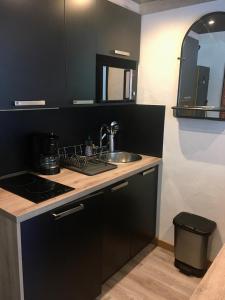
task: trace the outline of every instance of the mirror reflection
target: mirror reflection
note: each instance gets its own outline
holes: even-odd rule
[[[179,110],[179,116],[190,117],[208,118],[225,119],[225,112],[223,111],[225,106],[225,12],[216,12],[205,16],[195,23],[192,26],[186,35],[183,42],[180,60],[181,60],[178,99],[177,107],[182,107],[186,109]]]
[[[132,72],[132,70],[126,70],[118,68],[109,67],[108,70],[108,101],[113,101],[117,100],[125,99],[129,100],[130,96],[130,79],[131,81],[130,75]]]

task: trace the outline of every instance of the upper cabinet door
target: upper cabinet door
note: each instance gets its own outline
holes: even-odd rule
[[[64,31],[64,0],[25,0],[21,1],[15,0],[2,0],[0,6],[0,104],[0,108],[9,108],[14,106],[16,101],[29,101],[46,100],[46,106],[57,106],[62,99],[65,89],[65,56],[64,52],[65,48]]]
[[[128,59],[139,60],[140,46],[141,16],[136,13],[117,5],[110,2],[106,0],[97,0],[97,6],[98,34],[97,53],[107,55],[111,55],[119,57],[123,57]],[[123,52],[115,53],[115,50]]]
[[[67,105],[72,105],[74,102],[82,100],[94,100],[95,98],[96,51],[96,40],[97,36],[96,31],[96,0],[80,1],[66,0],[66,44],[67,50],[66,54],[67,60],[67,84],[66,101]]]

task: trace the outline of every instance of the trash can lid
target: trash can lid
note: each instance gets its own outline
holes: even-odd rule
[[[181,212],[173,219],[173,223],[174,225],[179,226],[189,231],[193,231],[192,232],[204,235],[208,235],[212,233],[215,229],[216,227],[216,223],[213,221],[197,215],[185,212]]]

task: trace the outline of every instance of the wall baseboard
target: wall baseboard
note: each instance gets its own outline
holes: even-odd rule
[[[155,245],[167,250],[171,252],[174,252],[174,245],[168,243],[164,241],[160,240],[156,238],[155,238],[153,242],[154,245],[155,243]]]

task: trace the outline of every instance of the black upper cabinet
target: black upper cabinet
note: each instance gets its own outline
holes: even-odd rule
[[[0,4],[0,94],[0,109],[8,109],[14,107],[16,101],[32,101],[45,100],[48,107],[59,107],[71,106],[74,100],[94,100],[96,96],[96,54],[113,55],[112,50],[117,50],[129,52],[130,56],[125,58],[135,60],[139,59],[141,16],[106,0],[90,0],[86,1],[64,0],[29,0],[24,1],[12,0],[2,0]]]
[[[114,50],[124,51],[130,53],[130,56],[123,56],[126,58],[138,61],[139,60],[140,46],[141,17],[138,13],[136,13],[122,7],[114,4],[106,0],[97,0],[98,39],[97,40],[97,52],[98,54],[118,56],[119,57],[124,57],[119,55],[114,54]]]
[[[100,294],[101,290],[101,199],[101,193],[97,193],[77,202],[62,207],[53,211],[45,213],[24,222],[21,225],[22,257],[25,300],[75,300],[93,300]]]
[[[83,3],[80,1],[66,0],[66,12],[65,16],[66,30],[66,49],[67,71],[67,80],[66,105],[72,105],[74,100],[95,100],[95,84],[96,62],[96,0],[91,0]]]
[[[27,1],[7,0],[2,0],[0,6],[0,42],[1,46],[0,51],[0,108],[11,108],[14,101],[41,100],[46,100],[46,106],[56,106],[61,100],[64,94],[65,86],[65,56],[64,51],[65,47],[64,34],[64,0],[31,0]]]

